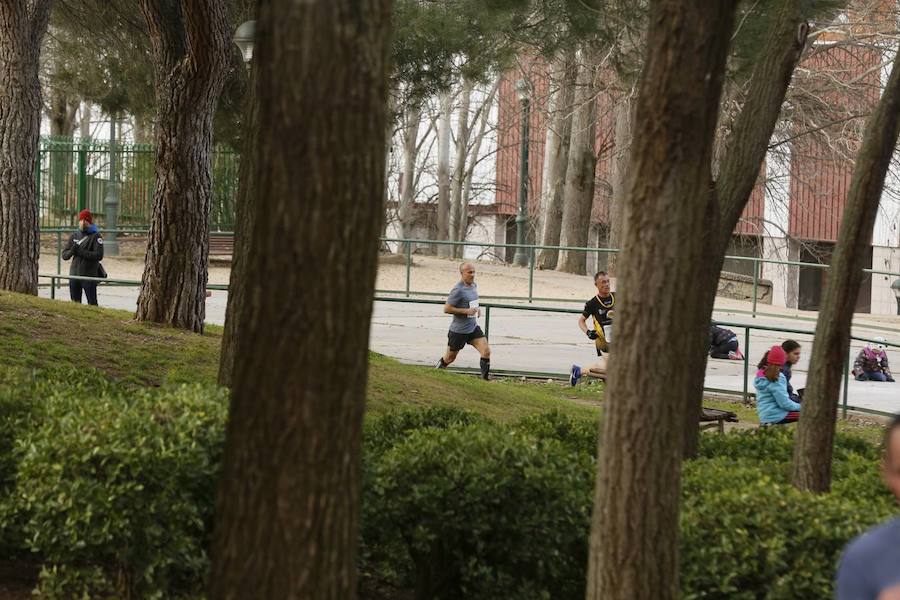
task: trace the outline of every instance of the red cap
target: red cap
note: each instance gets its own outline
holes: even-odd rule
[[[93,217],[91,212],[87,209],[83,209],[83,210],[79,212],[78,219],[79,221],[83,220],[89,223],[93,224]]]
[[[781,366],[785,364],[786,360],[786,353],[780,345],[776,345],[771,348],[768,353],[767,363],[770,365],[774,365]]]

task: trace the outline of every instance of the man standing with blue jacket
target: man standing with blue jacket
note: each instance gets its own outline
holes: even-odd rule
[[[79,229],[72,234],[62,252],[62,258],[67,261],[72,260],[69,274],[73,276],[92,277],[106,277],[106,273],[101,264],[104,255],[103,242],[98,229],[93,223],[93,216],[89,210],[85,209],[79,213]],[[97,294],[97,281],[70,279],[69,284],[71,301],[81,303],[83,290],[89,305],[98,305]]]

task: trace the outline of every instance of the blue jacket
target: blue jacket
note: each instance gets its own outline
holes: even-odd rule
[[[777,423],[783,420],[789,411],[797,411],[801,410],[801,405],[790,399],[787,389],[787,380],[783,373],[779,373],[778,381],[773,382],[768,380],[760,369],[754,382],[757,395],[757,410],[760,423]]]

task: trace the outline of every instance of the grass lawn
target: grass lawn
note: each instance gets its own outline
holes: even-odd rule
[[[92,307],[0,291],[0,367],[19,368],[39,368],[53,365],[96,369],[124,385],[156,386],[168,383],[196,382],[215,384],[222,328],[210,325],[202,336],[166,327],[134,322],[130,312]],[[572,388],[559,382],[544,383],[524,382],[513,379],[485,382],[477,378],[418,366],[406,365],[384,356],[371,353],[367,406],[371,415],[393,408],[434,405],[447,405],[471,410],[498,420],[512,420],[529,413],[557,409],[573,416],[595,417],[599,414],[604,385],[593,382]],[[850,419],[839,421],[838,429],[862,435],[876,444],[882,432],[878,419]],[[741,404],[709,399],[704,405],[736,412],[742,424],[757,424],[755,409]]]

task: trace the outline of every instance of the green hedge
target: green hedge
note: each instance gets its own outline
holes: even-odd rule
[[[196,386],[149,391],[72,394],[57,391],[45,400],[42,420],[17,441],[16,451],[21,455],[14,498],[27,543],[43,562],[39,591],[44,598],[63,598],[103,596],[153,598],[171,597],[202,590],[205,576],[216,481],[223,446],[226,400],[224,391]]]

